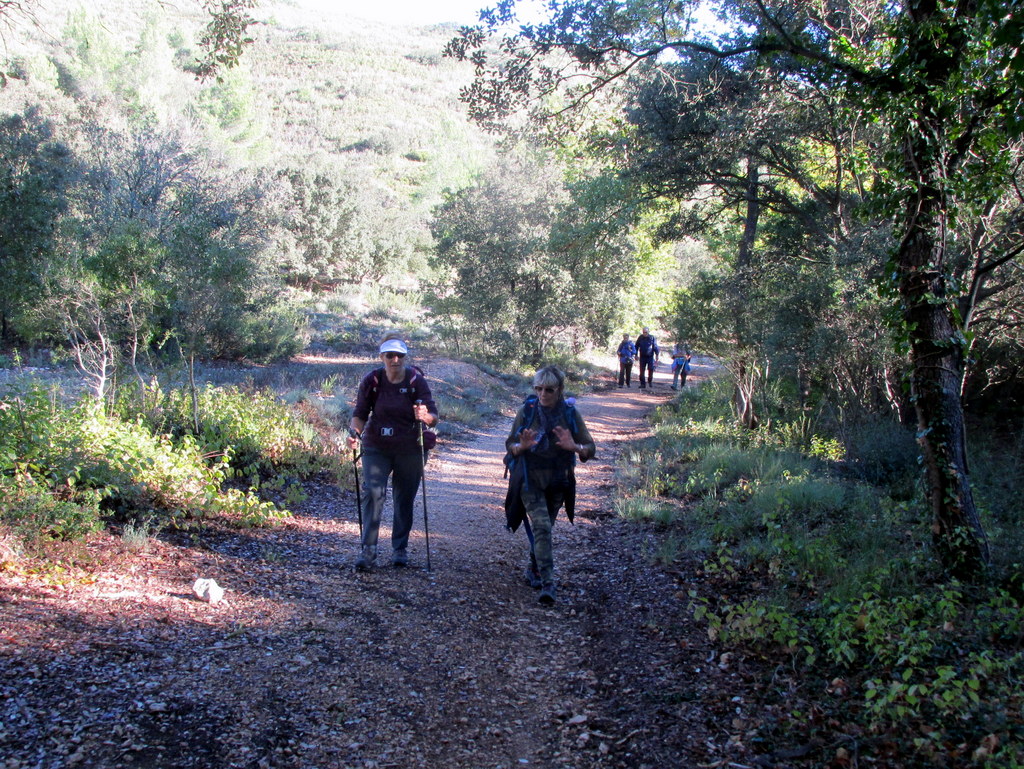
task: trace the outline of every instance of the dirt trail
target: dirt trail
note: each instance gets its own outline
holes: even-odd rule
[[[358,536],[351,493],[321,486],[295,520],[273,530],[211,532],[193,541],[154,541],[143,551],[105,552],[101,568],[62,580],[9,572],[0,574],[0,749],[1,767],[465,767],[681,767],[719,764],[728,735],[714,727],[742,707],[727,696],[705,634],[692,624],[678,577],[650,565],[654,531],[615,519],[609,497],[618,443],[644,431],[646,411],[670,394],[663,365],[655,392],[610,388],[580,399],[578,406],[598,444],[598,457],[578,469],[579,494],[575,527],[560,518],[554,532],[559,601],[554,608],[541,607],[523,578],[526,536],[503,529],[501,459],[507,422],[488,428],[461,445],[442,447],[428,465],[427,486],[432,571],[427,572],[421,498],[410,548],[411,568],[396,571],[386,563],[390,531],[382,526],[383,564],[366,575],[352,571]],[[189,587],[198,576],[213,577],[228,590],[225,601],[211,606],[190,598]]]

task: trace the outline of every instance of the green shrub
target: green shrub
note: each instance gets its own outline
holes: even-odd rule
[[[160,424],[153,426],[177,436],[193,435],[205,454],[223,456],[232,468],[246,476],[269,476],[279,472],[289,471],[304,477],[331,468],[335,461],[335,448],[317,434],[311,425],[297,416],[292,409],[269,393],[230,386],[224,387],[207,386],[198,391],[199,434],[195,435],[191,394],[185,389],[173,390],[160,396]]]
[[[0,474],[9,475],[19,471],[39,472],[39,460],[51,452],[54,431],[59,429],[60,423],[56,392],[47,390],[36,384],[32,384],[22,392],[11,392],[0,398]]]
[[[91,404],[83,404],[78,409],[73,422],[75,429],[67,434],[66,471],[74,486],[102,491],[105,506],[119,512],[139,510],[161,510],[172,518],[193,516],[198,517],[204,514],[207,502],[218,494],[223,475],[222,464],[207,465],[193,438],[187,437],[173,443],[168,435],[154,435],[141,421],[127,422],[106,416]],[[51,461],[57,466],[57,457]]]
[[[659,494],[679,495],[684,505],[649,547],[658,563],[674,563],[681,546],[703,560],[690,606],[714,642],[764,659],[789,685],[764,688],[772,708],[791,713],[803,740],[808,702],[818,711],[814,724],[832,720],[859,734],[910,734],[898,757],[900,766],[945,766],[954,753],[982,767],[1024,766],[1024,688],[1024,579],[1020,565],[1019,487],[1019,451],[1000,448],[975,466],[980,511],[999,559],[988,580],[970,587],[946,581],[930,550],[927,503],[916,489],[920,473],[913,433],[887,420],[842,426],[835,436],[803,417],[753,430],[738,427],[730,414],[729,389],[710,381],[656,411],[654,436],[625,447],[615,473],[623,498],[616,500],[616,512],[625,519],[649,522],[666,502]],[[631,495],[637,487],[656,489],[650,494]],[[998,743],[998,751],[976,747]]]
[[[35,545],[49,539],[68,540],[79,539],[102,529],[100,507],[101,494],[97,492],[83,492],[72,494],[70,488],[55,490],[45,487],[33,475],[21,474],[14,478],[0,475],[0,521],[24,542]]]
[[[301,352],[308,340],[303,321],[296,311],[288,309],[278,309],[254,315],[247,314],[240,317],[232,327],[230,334],[224,334],[232,340],[230,349],[242,358],[257,362],[267,362],[286,359]]]
[[[287,514],[249,492],[223,490],[228,468],[224,458],[206,456],[192,436],[153,432],[141,415],[129,420],[106,415],[95,401],[84,400],[73,408],[62,407],[49,392],[33,387],[23,393],[0,399],[0,476],[5,482],[4,520],[26,540],[42,537],[75,539],[97,529],[101,511],[129,518],[148,513],[153,521],[169,522],[218,514],[249,525],[263,524]]]
[[[636,521],[649,520],[667,525],[673,522],[675,518],[675,511],[672,507],[645,494],[617,497],[614,502],[614,508],[617,515],[623,519]]]
[[[848,427],[843,437],[846,457],[846,467],[859,478],[874,485],[886,486],[891,493],[902,498],[909,498],[915,491],[915,484],[920,472],[918,460],[919,450],[912,431],[890,421],[875,421]]]
[[[846,498],[846,488],[841,484],[825,479],[805,474],[797,477],[786,475],[779,479],[758,485],[750,495],[748,503],[760,516],[769,515],[775,511],[784,510],[796,522],[805,527],[825,522],[836,517],[844,509]]]
[[[398,323],[420,316],[422,310],[422,298],[418,293],[407,291],[400,291],[375,283],[366,292],[365,300],[368,306],[367,317],[394,321]]]

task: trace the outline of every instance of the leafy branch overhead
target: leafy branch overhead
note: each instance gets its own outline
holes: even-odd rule
[[[837,7],[743,0],[721,3],[715,22],[702,15],[706,7],[703,2],[666,0],[603,1],[553,0],[547,22],[520,25],[514,33],[505,32],[516,23],[516,0],[502,0],[496,7],[482,12],[480,25],[463,27],[446,45],[445,55],[474,64],[476,77],[462,95],[475,118],[496,128],[515,112],[532,107],[535,116],[555,117],[583,106],[599,91],[635,73],[644,62],[669,77],[672,64],[688,58],[707,57],[734,62],[738,70],[756,65],[784,70],[813,84],[861,84],[879,93],[899,94],[914,91],[935,62],[917,57],[904,42],[909,19],[905,10],[882,2],[846,3]],[[965,58],[958,58],[947,50],[941,57],[949,65],[980,73],[979,64],[997,76],[983,81],[961,80],[964,95],[972,90],[966,84],[979,82],[979,102],[998,108],[1020,133],[1024,118],[1016,108],[1024,82],[1024,53],[1018,44],[1024,35],[1024,13],[1018,4],[991,0],[962,8],[954,4],[931,3],[963,31],[963,39],[942,42],[961,45]],[[942,23],[922,31],[923,36],[943,40]],[[553,104],[545,99],[561,94],[565,96]]]
[[[252,43],[252,39],[248,35],[248,27],[255,22],[248,12],[257,6],[257,0],[203,0],[204,10],[209,14],[210,19],[199,42],[205,54],[197,63],[197,77],[204,79],[217,76],[219,70],[236,66],[246,46]]]

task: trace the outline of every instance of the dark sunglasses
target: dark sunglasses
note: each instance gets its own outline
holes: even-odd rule
[[[402,359],[407,356],[405,353],[393,352],[385,352],[384,355],[386,359]]]
[[[534,390],[538,392],[544,392],[550,394],[556,393],[556,388],[550,387],[534,386]]]

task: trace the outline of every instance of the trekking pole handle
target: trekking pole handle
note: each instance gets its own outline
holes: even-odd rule
[[[423,401],[422,399],[418,399],[414,402],[415,406],[421,406],[423,405]],[[421,426],[422,431],[422,427],[425,422],[425,420],[417,419]],[[415,412],[414,415],[415,417]]]

